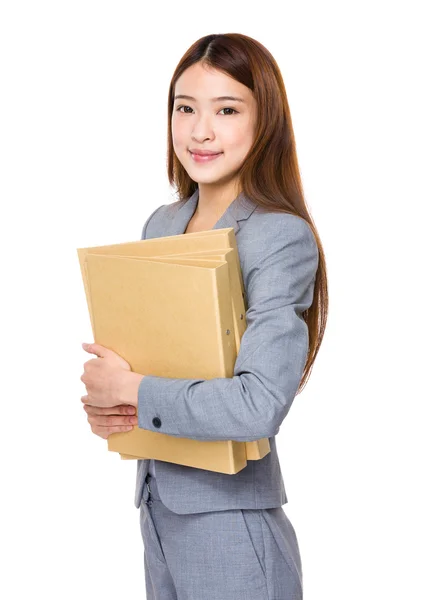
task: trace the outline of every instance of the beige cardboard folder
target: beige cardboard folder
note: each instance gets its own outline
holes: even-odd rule
[[[198,378],[231,377],[242,335],[246,327],[243,283],[233,228],[228,228],[113,245],[78,249],[78,253],[94,338],[97,343],[112,349],[128,361],[134,372],[174,378]],[[268,439],[249,442],[195,440],[188,438],[182,438],[134,427],[132,431],[112,434],[108,439],[108,449],[119,453],[125,459],[150,458],[226,473],[236,473],[246,466],[246,461],[260,459],[270,451]]]

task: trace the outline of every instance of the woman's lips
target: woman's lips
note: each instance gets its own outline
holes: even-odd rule
[[[210,162],[211,161],[223,154],[221,153],[209,155],[203,155],[195,154],[189,151],[190,154],[194,161],[200,163]]]

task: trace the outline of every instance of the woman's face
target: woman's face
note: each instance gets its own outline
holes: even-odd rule
[[[175,84],[175,97],[172,116],[172,137],[175,154],[192,179],[199,184],[222,184],[230,182],[236,175],[253,143],[256,119],[256,102],[250,89],[222,72],[205,66],[200,63],[196,63],[183,72]],[[221,153],[217,157],[211,160],[196,159],[191,152],[198,149]],[[232,96],[241,100],[225,99],[216,99],[225,96]]]

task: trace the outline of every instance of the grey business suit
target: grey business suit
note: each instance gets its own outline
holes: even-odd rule
[[[274,438],[297,392],[308,352],[308,329],[300,313],[311,305],[318,262],[318,247],[309,225],[303,220],[293,215],[263,212],[242,193],[229,206],[213,229],[234,227],[244,283],[247,327],[243,335],[232,378],[198,379],[179,379],[145,376],[138,389],[138,427],[176,436],[204,440],[256,440],[266,437],[270,439],[271,452],[259,461],[249,461],[246,467],[234,476],[155,460],[155,476],[148,484],[145,480],[152,461],[138,459],[135,503],[140,510],[141,528],[145,547],[144,560],[147,600],[302,600],[303,589],[300,553],[294,529],[282,507],[287,501]],[[142,239],[183,234],[197,206],[197,191],[184,203],[180,201],[158,207],[148,218],[143,228]]]
[[[232,378],[219,378],[208,380],[163,378],[147,375],[139,386],[138,425],[142,428],[186,438],[248,441],[269,437],[271,452],[259,461],[249,461],[246,467],[234,475],[218,473],[157,460],[154,467],[161,500],[171,511],[182,514],[242,508],[247,509],[279,507],[288,502],[274,439],[295,397],[305,365],[308,348],[308,328],[300,313],[311,305],[319,256],[316,241],[308,224],[300,217],[283,213],[265,213],[241,192],[227,209],[212,229],[234,227],[245,289],[246,318],[247,328],[242,338]],[[143,228],[142,239],[183,234],[197,206],[198,190],[184,203],[180,201],[160,206],[148,218]],[[144,481],[150,462],[146,459],[137,461],[135,504],[139,509]]]

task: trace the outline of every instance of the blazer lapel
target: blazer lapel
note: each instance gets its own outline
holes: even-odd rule
[[[257,207],[242,191],[233,201],[212,228],[213,229],[233,228],[235,235],[240,227],[239,222],[246,220]],[[166,234],[167,236],[184,234],[190,220],[195,212],[198,203],[199,191],[197,188],[190,198],[185,201],[175,214]]]

